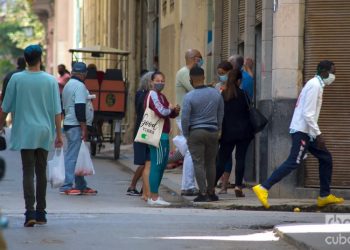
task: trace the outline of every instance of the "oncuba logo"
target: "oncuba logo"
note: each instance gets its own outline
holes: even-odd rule
[[[325,223],[328,224],[350,224],[350,215],[338,214],[329,214],[325,216]]]

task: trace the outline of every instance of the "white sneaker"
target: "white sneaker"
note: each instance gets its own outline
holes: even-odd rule
[[[152,198],[149,198],[147,202],[150,205],[156,206],[158,205],[169,206],[170,204],[170,203],[165,201],[160,197],[158,197],[157,200],[153,201],[155,200],[152,200]]]

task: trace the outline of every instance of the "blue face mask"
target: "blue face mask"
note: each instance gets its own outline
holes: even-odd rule
[[[229,79],[228,78],[227,74],[223,75],[219,75],[219,77],[218,75],[220,82],[225,82]]]
[[[164,83],[154,83],[154,88],[155,90],[160,92],[161,91],[164,89]]]
[[[198,68],[199,67],[202,67],[203,63],[204,65],[204,61],[201,57],[200,59],[197,63]]]

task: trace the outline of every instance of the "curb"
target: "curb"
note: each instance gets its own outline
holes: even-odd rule
[[[273,230],[273,232],[283,240],[288,243],[294,246],[298,249],[303,250],[318,250],[308,245],[304,242],[299,241],[297,240],[293,237],[287,234],[286,234],[278,229],[278,227],[275,227]]]
[[[269,209],[265,209],[263,206],[251,205],[230,204],[226,204],[215,202],[205,203],[194,203],[193,206],[195,207],[207,209],[213,209],[234,210],[238,210],[261,211],[270,211],[289,212],[293,212],[296,207],[300,208],[300,212],[310,212],[333,213],[350,213],[350,207],[348,206],[334,205],[330,205],[326,207],[322,208],[317,207],[317,205],[301,205],[296,203],[295,205],[288,204],[278,205],[271,205]]]

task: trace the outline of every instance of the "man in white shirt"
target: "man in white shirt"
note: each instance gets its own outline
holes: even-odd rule
[[[182,104],[184,97],[189,91],[194,90],[190,82],[190,69],[196,65],[200,67],[203,65],[203,61],[201,53],[195,49],[188,49],[185,54],[186,65],[179,70],[176,75],[176,101],[179,105],[183,105]],[[188,148],[184,156],[183,169],[182,181],[181,190],[181,195],[188,196],[195,196],[198,194],[198,190],[196,189],[193,162]],[[181,121],[181,113],[176,119],[177,124],[182,134]]]
[[[323,207],[330,204],[338,204],[344,202],[344,198],[339,198],[330,193],[330,188],[332,172],[332,155],[327,149],[318,125],[318,120],[322,103],[323,90],[326,85],[330,85],[335,79],[335,71],[333,62],[327,60],[319,62],[317,69],[317,74],[305,84],[298,98],[290,127],[290,131],[292,138],[292,146],[290,154],[286,161],[280,165],[264,183],[254,186],[253,190],[258,198],[265,208],[269,208],[268,197],[268,190],[294,170],[300,166],[307,151],[308,151],[319,160],[320,194],[317,200],[318,207]]]

